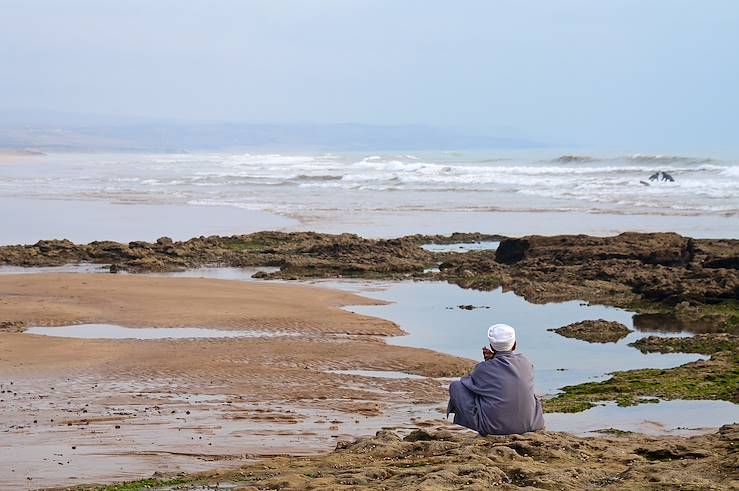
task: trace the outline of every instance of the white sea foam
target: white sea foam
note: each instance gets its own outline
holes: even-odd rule
[[[596,155],[565,155],[534,159],[488,155],[478,158],[465,158],[460,154],[439,154],[430,155],[370,155],[192,154],[90,156],[61,157],[41,173],[34,167],[18,168],[0,177],[0,196],[101,199],[126,202],[166,202],[219,206],[290,213],[329,209],[348,210],[462,210],[478,208],[508,210],[569,210],[626,213],[645,212],[707,214],[739,214],[739,165],[732,161],[664,155],[628,155],[617,157],[604,157]],[[668,172],[675,182],[649,181],[649,176],[658,171]]]

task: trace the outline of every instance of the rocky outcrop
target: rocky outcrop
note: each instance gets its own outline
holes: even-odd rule
[[[710,268],[718,268],[739,269],[739,256],[729,256],[727,257],[718,258],[707,261],[703,263],[703,267]]]
[[[613,259],[638,261],[647,264],[657,264],[667,266],[684,266],[690,263],[693,257],[695,245],[693,239],[670,233],[643,234],[639,233],[624,233],[614,237],[595,237],[583,235],[531,236],[515,239],[507,239],[502,241],[497,251],[496,259],[501,263],[510,264],[524,260],[537,258],[552,263],[569,264]]]
[[[572,324],[558,328],[547,329],[568,338],[573,338],[589,342],[598,343],[603,343],[616,342],[626,336],[632,331],[627,327],[620,323],[600,319],[596,320],[588,320]]]
[[[726,333],[712,333],[710,334],[699,334],[689,337],[672,337],[650,336],[639,339],[629,345],[637,348],[643,353],[671,353],[675,352],[684,353],[689,353],[712,354],[722,351],[734,351],[739,345],[739,336]]]
[[[739,298],[739,272],[735,267],[734,258],[739,256],[739,242],[731,240],[697,240],[670,233],[641,234],[637,233],[626,233],[611,237],[593,237],[581,235],[568,235],[547,237],[533,236],[503,240],[493,255],[489,251],[471,252],[461,257],[447,256],[440,267],[443,276],[464,286],[475,287],[487,284],[513,290],[532,301],[553,301],[577,298],[613,304],[623,304],[628,299],[642,298],[669,305],[675,305],[682,302],[713,303]]]
[[[26,327],[25,323],[22,321],[0,321],[0,333],[5,332],[23,332]]]
[[[612,435],[584,438],[563,433],[541,432],[522,435],[479,437],[470,432],[453,432],[446,430],[416,430],[405,436],[389,430],[378,431],[375,436],[339,442],[332,453],[302,457],[273,457],[232,470],[209,471],[189,476],[181,475],[170,481],[140,481],[140,483],[165,488],[182,486],[204,488],[214,485],[231,485],[240,489],[271,489],[292,490],[315,489],[359,489],[376,490],[399,489],[429,490],[486,489],[497,487],[504,489],[682,489],[736,489],[736,446],[739,441],[739,426],[727,425],[714,434],[689,437],[654,437],[628,432],[616,432]]]
[[[425,244],[455,244],[468,243],[491,242],[497,242],[506,239],[507,237],[496,234],[470,233],[464,233],[456,232],[449,235],[425,235],[419,234],[406,236],[405,238],[414,242],[420,245]]]
[[[79,245],[66,240],[39,241],[34,245],[0,246],[0,264],[23,266],[55,266],[73,263],[94,263],[112,265],[111,271],[127,270],[133,272],[170,271],[207,266],[279,266],[285,275],[306,276],[400,275],[422,271],[433,263],[433,255],[420,247],[411,239],[371,240],[351,234],[336,235],[309,233],[260,232],[254,234],[224,237],[216,236],[195,238],[182,242],[163,237],[152,243],[136,241],[127,244],[107,241],[99,241]]]
[[[86,262],[109,265],[111,272],[127,270],[133,272],[170,271],[207,266],[272,266],[281,268],[278,272],[260,274],[268,278],[349,277],[437,279],[456,283],[465,288],[512,290],[534,303],[577,299],[622,306],[642,299],[672,307],[679,304],[714,304],[739,299],[739,270],[735,268],[739,250],[739,241],[691,239],[672,233],[626,233],[611,237],[594,237],[582,235],[536,236],[503,239],[498,250],[471,251],[464,254],[428,252],[418,245],[427,242],[473,241],[500,237],[480,234],[458,234],[447,237],[419,235],[387,240],[372,240],[349,234],[259,232],[247,235],[198,237],[182,242],[163,237],[153,243],[137,241],[126,244],[106,241],[78,244],[65,240],[40,241],[36,244],[0,247],[0,264],[23,266],[50,266]],[[439,272],[425,271],[437,265]]]

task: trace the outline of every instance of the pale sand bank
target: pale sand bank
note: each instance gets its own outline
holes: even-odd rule
[[[439,419],[438,409],[446,394],[442,381],[431,378],[394,379],[342,374],[334,370],[387,370],[433,376],[460,374],[469,368],[472,362],[426,350],[387,345],[378,335],[400,334],[395,323],[341,311],[341,305],[375,303],[353,294],[305,286],[258,284],[201,279],[69,274],[0,276],[0,320],[23,320],[29,325],[56,325],[97,322],[139,327],[203,327],[298,332],[305,336],[190,340],[85,340],[0,332],[0,418],[3,434],[0,457],[0,489],[21,489],[148,477],[154,472],[192,471],[240,464],[259,455],[310,453],[331,449],[338,438],[372,434],[382,426],[406,427],[419,420]]]
[[[403,333],[396,325],[388,321],[349,313],[339,308],[344,305],[370,305],[382,302],[339,291],[311,286],[237,282],[211,279],[158,277],[126,275],[90,275],[70,273],[31,275],[5,275],[0,277],[0,319],[8,321],[22,320],[29,326],[55,326],[86,323],[105,323],[136,327],[213,327],[223,329],[269,330],[298,330],[302,332],[323,332],[353,334],[398,335]]]

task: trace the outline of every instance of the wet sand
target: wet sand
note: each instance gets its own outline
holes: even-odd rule
[[[152,241],[162,236],[168,236],[176,240],[185,240],[191,237],[202,235],[238,234],[270,229],[276,230],[297,225],[295,220],[267,212],[229,207],[187,205],[183,204],[140,202],[133,197],[122,203],[92,201],[49,199],[33,199],[21,197],[0,197],[0,207],[4,212],[4,225],[0,245],[31,243],[50,238],[65,238],[79,242],[90,242],[96,240],[113,240],[127,242],[134,240]]]
[[[0,468],[0,489],[22,489],[148,477],[154,472],[194,471],[242,464],[262,455],[305,454],[329,450],[339,439],[371,434],[381,427],[405,428],[427,420],[440,420],[439,403],[445,396],[444,381],[436,378],[396,379],[341,373],[334,370],[388,370],[440,378],[466,372],[472,362],[422,349],[387,345],[381,336],[402,334],[398,326],[388,321],[350,313],[340,309],[343,305],[377,303],[352,294],[306,286],[258,284],[203,279],[67,274],[0,276],[0,320],[23,321],[28,325],[56,326],[85,323],[105,323],[136,327],[193,327],[302,333],[298,336],[218,339],[116,340],[62,338],[0,331],[0,432]]]
[[[160,202],[138,201],[136,197],[126,196],[124,202],[109,202],[97,200],[27,198],[20,196],[1,196],[0,206],[6,213],[0,245],[31,244],[41,240],[65,238],[77,243],[85,243],[97,240],[111,240],[125,242],[136,240],[153,241],[164,235],[181,241],[196,236],[244,234],[263,230],[314,231],[328,233],[355,233],[368,238],[389,238],[412,234],[449,234],[455,232],[480,232],[513,236],[533,234],[553,235],[563,233],[571,233],[606,236],[629,230],[647,232],[673,231],[696,238],[739,238],[739,227],[735,216],[704,216],[678,215],[529,211],[427,211],[419,217],[418,212],[357,212],[332,210],[319,215],[292,213],[288,214],[222,206],[206,206],[177,204],[165,201]]]
[[[397,335],[403,333],[394,323],[365,316],[353,315],[340,309],[342,305],[365,305],[382,303],[346,293],[316,287],[288,285],[245,283],[193,278],[169,278],[136,276],[61,274],[9,275],[0,277],[0,294],[4,298],[0,308],[0,316],[7,321],[22,320],[28,325],[56,326],[87,323],[103,323],[118,324],[130,327],[211,327],[223,329],[296,330],[303,332],[325,332],[351,334]]]

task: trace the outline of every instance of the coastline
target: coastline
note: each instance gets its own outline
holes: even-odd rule
[[[339,307],[378,303],[349,293],[302,285],[134,275],[38,273],[0,276],[0,314],[6,331],[46,325],[115,324],[136,330],[202,328],[232,333],[248,330],[262,333],[246,339],[229,338],[141,340],[59,338],[12,331],[0,333],[0,368],[5,400],[3,420],[8,421],[7,448],[12,448],[10,484],[31,488],[136,479],[157,472],[164,475],[231,467],[250,469],[253,461],[284,454],[320,454],[334,447],[374,445],[366,436],[385,428],[403,437],[420,428],[448,431],[462,447],[479,442],[441,418],[448,378],[463,375],[475,362],[432,351],[386,343],[381,337],[403,333],[396,323],[348,312]],[[735,274],[731,267],[735,241],[701,241],[670,234],[628,234],[605,238],[581,236],[506,238],[462,234],[455,238],[414,236],[376,242],[349,235],[262,233],[241,236],[125,244],[103,242],[81,245],[51,240],[31,246],[2,248],[2,263],[30,266],[73,264],[82,260],[117,265],[116,271],[174,271],[211,265],[272,266],[272,271],[256,274],[261,278],[327,278],[438,279],[475,289],[510,288],[535,302],[560,301],[569,298],[636,306],[641,311],[668,311],[687,320],[711,320],[711,331],[735,332],[736,311],[730,297]],[[708,377],[709,385],[728,380],[707,397],[734,400],[726,391],[736,363],[726,351],[712,354],[724,360],[661,370],[659,386],[674,372],[685,382],[676,392],[660,394],[666,399],[690,399],[691,376]],[[647,444],[720,447],[726,443],[723,435],[698,439],[633,435],[631,450]],[[425,243],[501,239],[498,249],[432,253],[419,246]],[[553,400],[565,411],[581,411],[601,400],[581,391]],[[522,438],[577,446],[584,440],[570,435],[550,433]],[[636,273],[660,278],[660,290],[638,290],[632,280]],[[701,307],[677,308],[659,300],[666,291],[669,298],[696,300]],[[716,295],[729,295],[720,308],[699,303]],[[216,474],[241,479],[241,470]],[[321,455],[314,462],[335,459],[335,454]],[[562,455],[550,457],[558,464],[568,461]],[[597,389],[606,382],[577,385]],[[362,371],[378,371],[394,375],[376,376]],[[98,474],[91,474],[86,465],[92,462]],[[596,445],[606,445],[601,438],[590,439]],[[356,444],[342,443],[364,435]],[[518,437],[503,441],[508,448]],[[437,263],[437,272],[425,271]],[[651,397],[649,390],[635,395]],[[711,462],[721,469],[724,461]],[[595,275],[584,283],[583,275]]]
[[[282,213],[223,206],[195,205],[168,203],[150,203],[131,200],[118,203],[96,200],[27,198],[2,196],[0,202],[7,218],[0,245],[28,244],[47,239],[67,239],[77,243],[98,240],[112,240],[124,242],[135,240],[152,241],[163,235],[180,241],[197,236],[244,234],[266,230],[299,231],[314,231],[322,233],[353,233],[369,238],[387,238],[417,234],[449,234],[457,232],[477,232],[515,237],[534,234],[549,235],[568,233],[598,236],[610,236],[628,230],[646,233],[655,232],[673,232],[697,238],[739,239],[739,228],[737,216],[594,213],[571,211],[430,211],[362,212],[347,211],[335,214]]]

